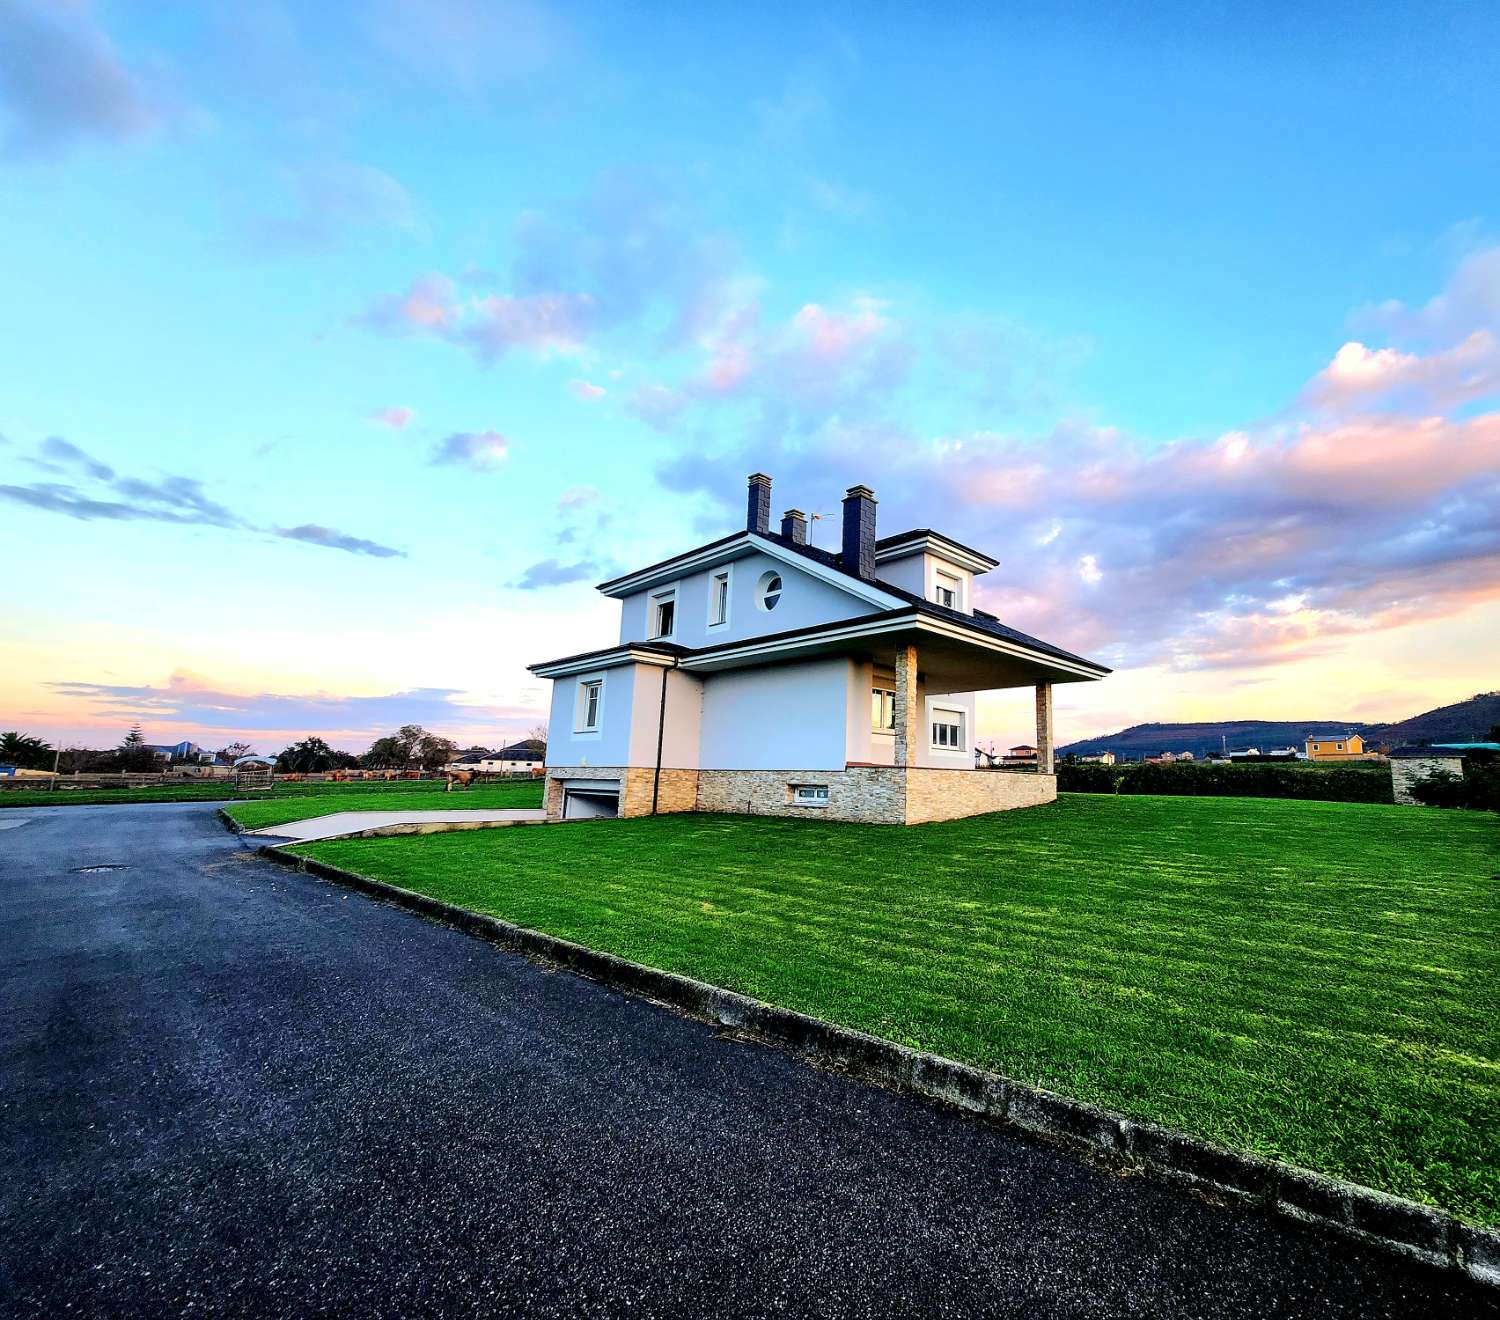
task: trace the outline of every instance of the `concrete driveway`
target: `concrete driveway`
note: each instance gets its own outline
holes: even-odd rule
[[[629,1315],[1452,1316],[1500,1313],[1493,1292],[1296,1227],[1210,1206],[1143,1178],[1119,1178],[1008,1133],[807,1067],[572,976],[549,973],[472,938],[256,859],[217,823],[211,803],[6,810],[0,844],[0,1310],[9,1315]]]
[[[511,809],[403,811],[349,811],[333,813],[246,832],[260,842],[273,839],[307,842],[364,834],[436,832],[457,826],[476,828],[546,823],[546,812],[541,809]]]

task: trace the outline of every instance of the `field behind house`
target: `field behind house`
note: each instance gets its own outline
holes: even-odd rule
[[[228,781],[184,783],[180,785],[91,790],[9,789],[0,791],[0,808],[204,801],[230,802],[247,799],[231,810],[249,829],[344,810],[365,810],[539,807],[543,798],[541,780],[488,781],[473,788],[446,794],[442,781],[320,781],[278,782],[272,789],[246,792]]]
[[[318,843],[300,851],[350,869],[648,964],[704,980],[1234,1146],[1442,1206],[1480,1222],[1500,1223],[1500,1082],[1500,834],[1494,816],[1369,805],[1221,798],[1067,795],[1051,806],[911,829],[721,816],[677,816],[548,828]]]

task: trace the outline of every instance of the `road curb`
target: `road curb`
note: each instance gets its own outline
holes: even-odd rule
[[[1479,1283],[1500,1287],[1500,1231],[1462,1223],[1447,1212],[1322,1174],[1217,1146],[1187,1134],[1067,1098],[996,1074],[834,1024],[690,978],[656,969],[466,909],[267,844],[258,851],[272,862],[361,892],[625,992],[650,999],[863,1080],[972,1113],[1111,1164],[1146,1170],[1175,1184],[1226,1201],[1331,1230],[1356,1241],[1443,1268],[1457,1269]]]

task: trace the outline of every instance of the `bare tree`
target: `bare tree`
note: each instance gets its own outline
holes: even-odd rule
[[[219,760],[231,764],[239,758],[252,753],[254,749],[251,744],[243,741],[235,741],[219,749],[216,754]]]

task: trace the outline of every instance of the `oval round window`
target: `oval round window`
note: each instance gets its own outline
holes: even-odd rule
[[[757,603],[762,610],[770,611],[776,608],[781,596],[783,585],[781,576],[774,572],[767,572],[760,577],[757,590]]]

